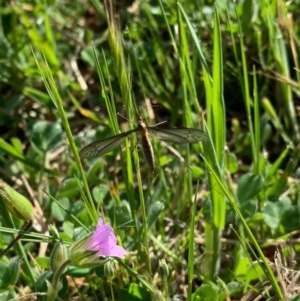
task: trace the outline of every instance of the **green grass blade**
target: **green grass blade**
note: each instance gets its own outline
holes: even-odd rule
[[[73,136],[63,104],[63,100],[60,96],[57,86],[53,77],[51,69],[44,56],[41,64],[35,54],[34,52],[35,61],[38,67],[40,73],[42,77],[46,88],[53,102],[57,109],[68,138],[72,152],[75,158],[75,160],[79,170],[87,196],[87,202],[86,204],[89,215],[94,224],[96,224],[98,219],[98,214],[92,197],[89,188],[85,174]],[[41,65],[43,63],[43,69]]]

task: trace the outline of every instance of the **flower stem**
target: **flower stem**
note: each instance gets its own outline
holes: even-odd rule
[[[66,260],[57,270],[54,274],[53,276],[52,283],[48,283],[48,292],[47,301],[54,301],[56,298],[60,289],[61,289],[61,284],[59,281],[59,280],[61,276],[64,272],[66,268],[70,263],[71,262],[70,260]]]

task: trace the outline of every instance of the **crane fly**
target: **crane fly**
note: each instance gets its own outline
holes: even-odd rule
[[[142,149],[145,157],[145,160],[149,168],[153,170],[155,169],[155,163],[153,150],[151,142],[149,136],[149,134],[159,140],[169,143],[175,143],[179,144],[186,143],[193,143],[201,141],[206,139],[206,134],[202,130],[194,128],[170,128],[166,127],[154,126],[150,127],[146,125],[141,116],[139,119],[138,126],[134,129],[100,140],[94,142],[89,144],[81,149],[80,154],[81,158],[87,159],[100,156],[112,150],[124,142],[125,139],[130,135],[134,133],[138,133],[140,137]]]

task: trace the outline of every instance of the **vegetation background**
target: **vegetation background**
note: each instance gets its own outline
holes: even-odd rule
[[[96,1],[22,1],[0,1],[0,126],[0,178],[32,202],[35,211],[32,229],[24,231],[22,240],[2,256],[0,263],[0,300],[50,300],[47,281],[52,282],[53,248],[58,239],[67,247],[95,227],[99,215],[114,228],[119,243],[129,252],[124,260],[114,260],[96,268],[70,265],[62,277],[57,300],[300,300],[299,271],[299,232],[300,220],[299,155],[300,147],[299,112],[300,108],[299,37],[299,1],[264,0],[260,1],[172,1],[114,1],[107,3]],[[172,145],[184,159],[183,163],[158,141],[153,140],[157,168],[153,174],[147,167],[134,135],[121,147],[101,157],[79,161],[78,150],[89,143],[135,127],[140,113],[150,126],[165,120],[170,127],[187,127],[202,128],[208,135],[204,142],[187,145]],[[3,250],[25,224],[23,200],[6,198],[2,188],[0,244]],[[7,207],[20,214],[9,219]]]

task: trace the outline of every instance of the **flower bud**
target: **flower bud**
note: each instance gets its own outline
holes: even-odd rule
[[[110,277],[114,276],[115,272],[115,266],[114,262],[115,262],[114,260],[111,260],[107,261],[104,265],[104,273],[107,278],[112,278]]]
[[[33,219],[34,211],[33,207],[30,201],[25,197],[19,193],[14,189],[10,186],[1,180],[0,181],[0,199],[1,199],[5,202],[6,206],[11,213],[15,216],[23,220],[31,220]]]
[[[55,225],[54,224],[50,224],[48,228],[49,232],[50,235],[57,239],[58,239],[60,238],[59,233]]]
[[[167,280],[169,276],[169,269],[167,264],[165,260],[166,259],[161,259],[159,262],[158,272],[159,274],[162,278],[162,279]]]
[[[64,245],[61,241],[59,241],[55,244],[50,256],[50,266],[52,271],[55,272],[56,272],[67,259],[67,254],[66,249]]]

